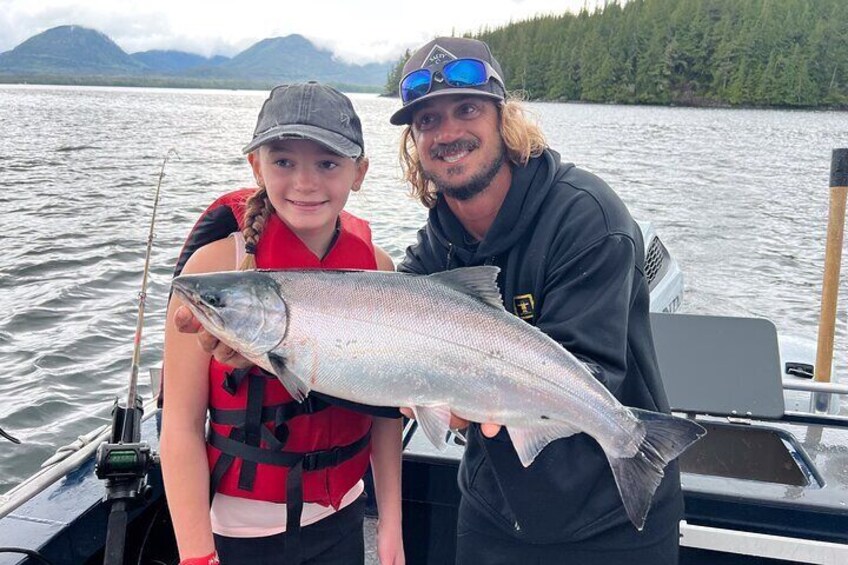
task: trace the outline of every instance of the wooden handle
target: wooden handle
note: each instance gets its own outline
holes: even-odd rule
[[[832,159],[829,216],[825,257],[825,263],[822,292],[821,308],[815,369],[815,380],[821,382],[830,382],[837,307],[846,206],[846,199],[848,199],[848,148],[834,150]]]

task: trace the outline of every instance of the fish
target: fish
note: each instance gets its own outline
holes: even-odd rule
[[[381,271],[292,270],[226,272],[178,276],[171,287],[208,331],[263,369],[275,374],[294,399],[301,401],[312,391],[364,405],[411,408],[426,437],[439,449],[445,448],[452,413],[471,422],[503,424],[523,467],[528,467],[549,442],[586,432],[604,449],[624,506],[633,525],[641,531],[666,465],[707,432],[690,419],[623,406],[593,375],[586,365],[542,331],[505,310],[497,284],[498,268],[493,266],[466,267],[425,276]]]

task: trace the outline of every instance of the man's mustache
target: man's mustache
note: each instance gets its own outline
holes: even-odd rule
[[[455,153],[461,151],[470,151],[476,149],[480,146],[480,142],[475,139],[463,139],[447,144],[440,144],[433,147],[430,151],[431,158],[440,158],[445,155]]]

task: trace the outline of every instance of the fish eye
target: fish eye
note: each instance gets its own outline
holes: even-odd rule
[[[209,306],[214,307],[219,307],[224,305],[224,301],[222,299],[218,294],[210,293],[205,293],[201,295],[201,300]]]

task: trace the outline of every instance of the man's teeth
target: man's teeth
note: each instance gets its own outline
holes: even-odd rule
[[[462,152],[451,155],[445,155],[441,158],[446,162],[451,163],[457,162],[465,156],[470,152],[466,151],[462,151]]]

